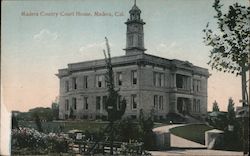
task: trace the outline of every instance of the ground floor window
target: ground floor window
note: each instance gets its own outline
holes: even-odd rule
[[[132,110],[133,109],[137,109],[137,95],[135,94],[134,93],[131,97]]]

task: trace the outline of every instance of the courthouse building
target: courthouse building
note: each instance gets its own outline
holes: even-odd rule
[[[135,4],[129,12],[130,16],[125,23],[127,27],[125,55],[117,57],[112,57],[112,61],[114,76],[115,86],[122,98],[125,98],[127,105],[124,116],[134,118],[138,118],[140,109],[143,109],[144,113],[149,113],[153,110],[155,117],[161,119],[166,118],[167,113],[180,113],[178,114],[188,113],[194,116],[205,116],[207,111],[207,81],[209,74],[207,69],[196,66],[189,62],[175,59],[172,60],[148,54],[145,52],[144,43],[144,34],[143,27],[145,23],[141,17],[141,11]],[[68,64],[67,68],[59,70],[58,76],[60,80],[59,113],[59,119],[67,119],[71,112],[76,118],[83,119],[88,119],[107,118],[107,113],[104,105],[108,94],[105,79],[106,70],[105,60],[103,59]]]

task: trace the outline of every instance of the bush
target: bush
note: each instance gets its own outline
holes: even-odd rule
[[[56,134],[52,133],[48,134],[41,133],[36,130],[28,128],[21,128],[19,129],[13,129],[12,132],[12,140],[11,144],[12,150],[12,154],[45,154],[51,152],[51,153],[58,152],[56,153],[62,152],[66,152],[68,151],[71,140],[61,135]]]

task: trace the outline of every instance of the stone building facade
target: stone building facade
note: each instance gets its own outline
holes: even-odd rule
[[[111,61],[113,66],[115,85],[116,89],[120,89],[119,94],[126,100],[127,104],[125,115],[132,118],[138,118],[141,108],[146,113],[154,112],[155,118],[164,119],[168,113],[188,113],[194,116],[205,116],[207,111],[207,80],[209,75],[208,70],[194,65],[187,61],[173,60],[151,55],[145,53],[144,42],[144,36],[143,25],[146,23],[140,18],[141,11],[135,4],[129,12],[131,17],[124,23],[127,25],[127,38],[126,42],[125,55],[117,57],[113,57]],[[70,111],[76,118],[83,119],[88,119],[107,118],[107,113],[104,104],[108,94],[105,79],[106,70],[105,59],[68,64],[67,68],[59,70],[58,76],[60,80],[59,113],[59,119],[65,119],[69,117]]]

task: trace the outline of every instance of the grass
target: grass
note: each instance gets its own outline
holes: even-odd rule
[[[189,140],[199,143],[204,145],[205,143],[205,131],[207,131],[213,129],[213,128],[208,126],[204,124],[191,124],[193,125],[189,125],[178,127],[177,127],[170,129],[170,132],[175,135],[186,139]]]
[[[58,121],[42,122],[42,127],[45,133],[54,132],[68,132],[69,130],[76,129],[84,131],[95,132],[97,132],[101,130],[99,129],[103,129],[107,126],[108,122],[106,121],[97,121],[83,120],[79,121],[75,120],[76,121]],[[23,127],[27,127],[37,129],[35,122],[31,121],[19,121],[19,126]],[[166,124],[158,123],[154,123],[154,128],[157,127],[159,127],[164,125]]]
[[[64,132],[68,132],[69,130],[76,129],[84,131],[96,132],[100,130],[101,128],[105,128],[108,123],[108,122],[91,121],[87,120],[83,120],[81,121],[56,121],[46,122],[42,122],[42,127],[45,132],[58,132],[62,131]],[[19,124],[19,126],[23,127],[27,127],[36,129],[37,128],[35,122],[25,121],[20,121]]]

